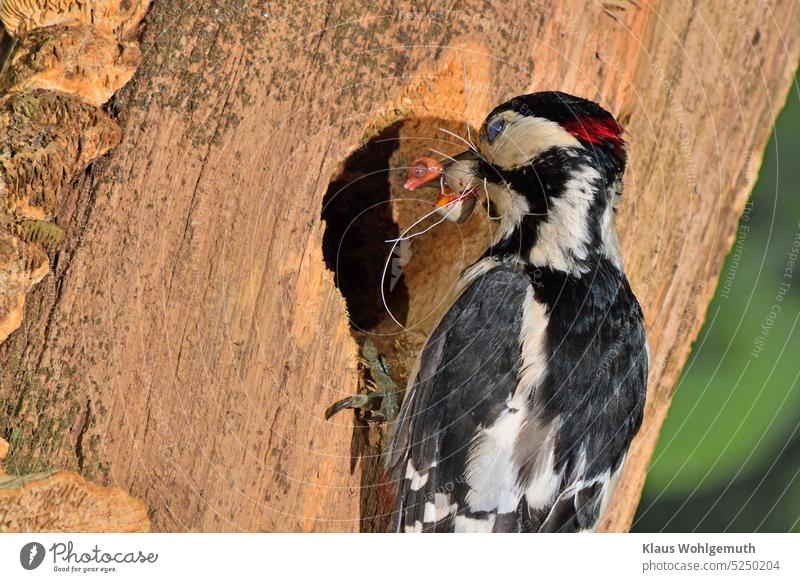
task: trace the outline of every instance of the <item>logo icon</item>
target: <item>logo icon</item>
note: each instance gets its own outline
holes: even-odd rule
[[[41,565],[45,557],[45,549],[43,545],[37,542],[30,542],[23,546],[20,552],[20,562],[23,568],[27,570],[33,570]]]

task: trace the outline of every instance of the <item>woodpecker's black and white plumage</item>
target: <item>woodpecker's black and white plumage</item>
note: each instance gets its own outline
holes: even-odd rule
[[[642,312],[623,271],[613,218],[627,156],[619,125],[609,113],[591,101],[558,92],[542,92],[518,97],[495,108],[488,116],[473,147],[445,165],[441,174],[443,196],[461,201],[470,196],[483,196],[494,228],[493,242],[480,259],[462,274],[450,306],[420,352],[386,455],[398,484],[394,529],[401,532],[544,532],[593,530],[613,492],[630,444],[641,423],[646,391],[648,355]]]

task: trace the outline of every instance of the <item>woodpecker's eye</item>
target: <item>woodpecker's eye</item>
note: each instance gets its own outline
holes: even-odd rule
[[[487,125],[486,132],[486,137],[487,141],[491,144],[499,135],[504,129],[506,125],[505,119],[501,118],[497,118],[491,122]]]

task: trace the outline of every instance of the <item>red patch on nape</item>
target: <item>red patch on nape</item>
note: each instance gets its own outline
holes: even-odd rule
[[[623,130],[619,124],[611,117],[600,119],[592,117],[580,117],[562,124],[563,128],[578,139],[592,143],[601,144],[605,140],[611,141],[618,155],[622,155],[624,151],[624,141],[622,137]]]

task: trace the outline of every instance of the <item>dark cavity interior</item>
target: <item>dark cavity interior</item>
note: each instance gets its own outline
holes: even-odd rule
[[[397,238],[401,231],[392,218],[390,172],[404,173],[403,169],[391,170],[390,159],[399,146],[400,121],[386,128],[347,158],[340,173],[332,180],[323,201],[322,219],[327,223],[323,238],[323,254],[327,267],[334,273],[335,283],[346,302],[352,330],[357,333],[369,331],[388,316],[381,297],[381,287],[393,316],[403,324],[407,312],[408,291],[402,279],[402,272],[390,262],[383,282],[381,281],[386,260],[393,245],[384,241]]]

